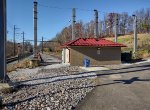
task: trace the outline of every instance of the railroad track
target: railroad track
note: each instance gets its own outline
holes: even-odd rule
[[[18,55],[17,57],[7,58],[6,63],[7,61],[7,64],[18,60]]]
[[[7,64],[18,60],[18,56],[14,57],[8,58],[6,60]],[[34,53],[27,53],[29,54],[25,54],[24,56],[21,56],[19,60],[21,60],[28,57]]]

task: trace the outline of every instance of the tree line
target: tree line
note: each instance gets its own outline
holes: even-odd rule
[[[130,15],[126,12],[122,12],[124,13],[106,13],[104,16],[103,20],[99,20],[99,37],[113,37],[114,35],[114,34],[115,16],[117,15],[118,33],[118,35],[132,34],[133,32],[133,19],[132,15]],[[146,9],[141,9],[134,12],[133,14],[137,16],[137,33],[150,33],[150,8]],[[84,23],[81,21],[76,22],[75,27],[75,34],[76,38],[81,37],[94,37],[94,27],[95,23],[94,20],[89,21],[91,22],[85,23]],[[54,40],[61,44],[65,43],[66,42],[71,40],[72,33],[72,29],[71,24],[70,26],[63,28],[61,32],[57,33],[55,37],[52,39]]]
[[[7,41],[6,46],[6,57],[9,58],[10,58],[10,57],[18,55],[18,45],[22,46],[21,47],[21,54],[23,54],[23,46],[22,48],[23,43],[18,44],[17,42],[15,45],[15,55],[14,54],[14,43],[11,41]],[[33,47],[31,43],[29,42],[24,42],[24,51],[25,53],[32,52],[33,52]]]

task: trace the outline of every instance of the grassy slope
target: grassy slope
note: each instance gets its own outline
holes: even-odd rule
[[[138,34],[138,56],[143,58],[150,57],[150,34]],[[133,45],[133,35],[124,35],[126,36],[122,36],[118,37],[118,42],[123,44],[127,46],[126,48],[122,48],[122,51],[132,51]],[[106,38],[106,39],[114,41],[114,38]]]

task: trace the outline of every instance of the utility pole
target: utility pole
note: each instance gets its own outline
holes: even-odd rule
[[[134,36],[134,42],[133,53],[135,54],[137,50],[137,16],[135,15],[133,15],[134,23],[133,24]]]
[[[16,45],[15,38],[16,34],[15,36],[16,31],[15,33],[16,29],[16,26],[14,24],[14,34],[13,41],[13,45],[14,57],[16,54],[15,50],[16,52],[16,46],[15,43]]]
[[[9,78],[6,74],[6,29],[7,31],[6,26],[6,0],[0,0],[0,17],[1,15],[0,24],[0,46],[1,44],[0,49],[0,62],[1,60],[0,67],[0,82],[5,82],[9,81]]]
[[[37,0],[34,0],[34,7],[33,11],[34,15],[34,57],[37,57],[37,18],[38,20],[37,16],[37,12],[38,14],[37,9],[37,4],[38,4]]]
[[[99,29],[100,27],[99,32],[99,34],[102,38],[102,27],[103,21],[100,21],[99,24],[100,25]]]
[[[118,40],[118,14],[116,12],[115,17],[115,41],[117,44]]]
[[[106,15],[104,15],[104,21],[103,25],[104,29],[104,35],[108,34],[107,33],[107,28],[106,24],[107,26],[106,21]]]
[[[75,38],[75,29],[76,17],[76,11],[74,7],[72,10],[72,40],[76,39]]]
[[[24,35],[25,33],[24,32],[22,33],[23,37],[22,49],[23,54],[24,56]]]
[[[95,38],[98,38],[98,11],[96,10],[94,10],[95,14]]]
[[[16,53],[16,37],[15,39],[16,35],[16,30],[20,28],[16,28],[16,25],[14,25],[14,30],[13,43],[13,52],[15,57]]]
[[[42,38],[42,55],[43,53],[43,36]]]
[[[20,43],[17,44],[18,52],[18,64],[21,58],[21,47]]]

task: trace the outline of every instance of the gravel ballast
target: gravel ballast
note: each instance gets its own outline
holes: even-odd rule
[[[75,109],[76,105],[85,97],[87,93],[91,91],[94,87],[95,86],[95,82],[96,74],[94,73],[87,72],[75,66],[71,66],[65,65],[67,66],[60,66],[63,64],[59,64],[61,65],[57,65],[54,69],[54,65],[50,66],[50,65],[44,67],[40,67],[33,69],[20,69],[16,71],[14,71],[8,74],[12,81],[16,82],[20,84],[20,88],[16,91],[12,93],[4,94],[2,94],[4,98],[3,102],[4,106],[3,110],[70,110]]]

